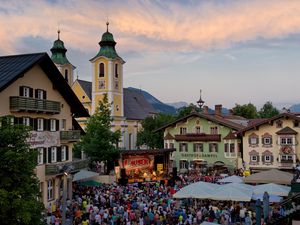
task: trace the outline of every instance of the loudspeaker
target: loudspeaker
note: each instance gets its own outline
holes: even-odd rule
[[[123,167],[120,171],[120,177],[121,179],[125,179],[126,177],[126,171]]]
[[[120,178],[118,181],[119,184],[123,186],[126,186],[128,182],[128,179],[124,178]]]
[[[177,167],[173,167],[173,173],[172,171],[173,177],[173,179],[176,179],[177,177]]]

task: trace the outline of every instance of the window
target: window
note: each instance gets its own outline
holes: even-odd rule
[[[282,121],[278,120],[277,122],[276,120],[276,128],[281,128],[282,126]]]
[[[118,78],[118,64],[115,64],[115,78]]]
[[[169,143],[169,147],[172,148],[174,148],[174,143]]]
[[[104,77],[105,76],[104,67],[104,63],[100,63],[99,66],[99,77]]]
[[[180,169],[188,169],[188,164],[186,160],[180,160]]]
[[[297,121],[293,121],[294,128],[295,127],[299,127],[299,122]]]
[[[266,155],[265,157],[264,155],[264,161],[267,162],[271,162],[271,156],[270,155]]]
[[[168,146],[168,143],[165,143],[165,147],[167,150]]]
[[[218,127],[214,126],[215,127],[210,127],[210,134],[218,134]]]
[[[54,185],[54,181],[52,180],[48,180],[47,183],[47,198],[48,200],[52,200],[54,197],[54,193],[53,189]]]
[[[97,88],[101,89],[105,89],[105,81],[101,80],[99,80],[99,87]]]
[[[230,143],[230,153],[234,153],[235,151],[235,144],[234,143]]]
[[[44,100],[44,91],[39,89],[37,91],[37,98],[42,100],[43,98]]]
[[[194,152],[203,152],[203,144],[201,143],[198,143],[194,144]]]
[[[187,143],[180,143],[179,146],[179,151],[182,152],[187,152],[188,150],[188,148]]]
[[[44,119],[42,118],[38,118],[37,121],[37,131],[43,131],[44,129]]]
[[[186,129],[187,131],[186,127],[180,127],[180,134],[186,134]]]
[[[65,69],[64,74],[65,79],[68,83],[68,69]]]
[[[270,137],[264,137],[263,140],[263,144],[266,145],[271,145],[272,143],[272,138]]]
[[[259,161],[258,160],[258,156],[256,155],[251,155],[250,157],[250,161],[255,162]]]
[[[292,139],[291,137],[284,137],[286,138],[281,138],[281,142],[280,140],[281,144],[282,145],[292,145],[293,144]]]
[[[37,149],[38,151],[38,162],[39,166],[41,164],[43,164],[43,148],[39,148]]]
[[[23,96],[26,97],[30,97],[30,88],[28,87],[23,87]]]
[[[28,117],[23,117],[23,125],[28,126],[30,126],[30,118]]]
[[[291,155],[282,155],[281,157],[281,161],[285,162],[283,161],[292,162],[293,162],[293,156]]]
[[[66,161],[66,146],[61,146],[61,161]]]
[[[257,145],[258,143],[258,138],[256,137],[250,137],[249,140],[249,144],[252,145]]]
[[[195,132],[198,134],[202,133],[201,132],[201,128],[202,127],[198,126],[195,128]]]
[[[55,147],[51,147],[51,162],[56,162],[57,158],[57,148]]]
[[[209,146],[209,152],[215,153],[218,152],[218,144],[216,143],[210,143]]]
[[[54,119],[50,119],[50,131],[56,131],[56,120]]]
[[[66,130],[66,119],[62,119],[62,125],[61,129],[64,130]]]
[[[229,145],[230,144],[226,143],[224,145],[224,152],[227,153],[229,152]]]

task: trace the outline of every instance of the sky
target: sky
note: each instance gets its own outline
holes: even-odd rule
[[[235,103],[246,104],[250,102],[260,107],[267,101],[271,101],[278,107],[288,106],[294,103],[300,103],[299,87],[300,81],[300,0],[294,0],[188,0],[112,0],[108,1],[102,0],[0,0],[0,55],[20,54],[38,52],[47,52],[51,55],[50,49],[57,38],[58,26],[61,32],[60,36],[68,50],[67,55],[70,62],[77,67],[74,73],[81,79],[92,80],[90,59],[96,55],[99,50],[98,43],[106,29],[106,20],[110,23],[109,30],[114,36],[117,52],[126,62],[124,66],[124,86],[140,88],[147,91],[164,103],[183,101],[194,104],[199,98],[199,90],[202,89],[202,97],[209,107],[219,103],[228,108],[234,107]]]

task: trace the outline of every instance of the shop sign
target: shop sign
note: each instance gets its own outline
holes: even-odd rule
[[[54,132],[46,131],[41,132],[33,131],[32,132],[31,131],[28,139],[27,137],[27,142],[30,146],[32,148],[44,147],[45,148],[53,146],[57,146],[60,145],[60,132],[58,131]]]
[[[182,157],[197,158],[217,158],[217,154],[205,153],[182,153],[181,155]]]

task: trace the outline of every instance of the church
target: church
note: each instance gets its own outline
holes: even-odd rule
[[[100,49],[96,55],[92,58],[90,60],[92,67],[91,81],[76,79],[74,82],[74,69],[77,68],[68,61],[66,54],[67,50],[64,45],[64,43],[60,38],[60,31],[58,31],[58,39],[54,41],[53,47],[51,49],[51,58],[59,70],[87,111],[92,115],[105,94],[107,94],[109,102],[111,103],[111,116],[113,117],[112,128],[115,131],[120,130],[122,135],[119,145],[120,148],[126,150],[132,150],[137,149],[136,143],[137,137],[137,133],[141,127],[141,121],[149,116],[155,115],[156,111],[151,104],[147,102],[141,91],[131,88],[123,88],[123,81],[124,78],[123,69],[125,62],[118,54],[115,47],[116,43],[114,39],[113,34],[109,32],[109,23],[107,22],[107,29],[105,33],[103,33],[101,40],[99,43]],[[83,129],[86,127],[87,118],[78,118],[77,120]]]

